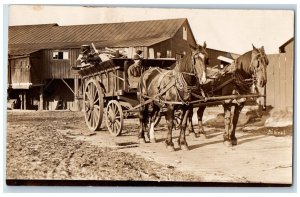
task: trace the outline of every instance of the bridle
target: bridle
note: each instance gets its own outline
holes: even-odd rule
[[[204,61],[200,55],[198,54],[202,53],[198,51],[197,53],[193,54],[192,59],[192,63],[191,61],[192,67],[192,71],[190,72],[179,72],[175,71],[175,81],[176,91],[181,101],[182,102],[188,105],[190,103],[187,101],[183,98],[182,97],[179,91],[179,90],[185,94],[189,95],[189,98],[193,90],[199,89],[198,88],[198,84],[196,83],[193,85],[189,85],[186,80],[185,77],[185,75],[187,75],[191,77],[195,77],[195,79],[198,79],[200,85],[201,83],[201,79],[198,77],[196,67],[196,58],[200,58],[201,60],[198,61],[203,61],[204,64]],[[206,66],[205,63],[204,65]],[[204,73],[204,70],[203,71]]]
[[[245,79],[238,71],[234,72],[234,78],[239,88],[245,91],[253,85],[257,86],[256,85],[257,79],[257,73],[263,70],[264,69],[264,65],[268,63],[265,62],[266,55],[261,51],[259,50],[258,49],[259,53],[255,54],[254,58],[252,58],[250,64],[249,69],[254,72],[253,73],[251,78],[247,78]],[[256,67],[254,64],[254,60],[257,60],[258,64]],[[260,65],[261,64],[263,65]]]
[[[258,72],[264,69],[265,65],[267,65],[267,62],[265,62],[266,60],[265,61],[266,57],[266,53],[265,55],[262,51],[259,50],[259,53],[256,54],[254,58],[251,59],[250,68],[250,70],[251,68],[256,76],[257,72]],[[258,64],[257,66],[253,65],[253,61],[256,60],[257,60]]]

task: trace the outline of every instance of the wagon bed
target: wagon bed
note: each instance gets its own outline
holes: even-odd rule
[[[83,68],[77,72],[81,77],[83,81],[84,95],[84,107],[86,124],[90,130],[94,131],[100,129],[103,118],[103,114],[106,114],[106,125],[111,134],[116,136],[121,134],[124,118],[136,116],[136,111],[129,111],[131,109],[139,104],[137,96],[137,90],[129,87],[127,71],[130,65],[134,63],[132,59],[124,58],[114,58],[96,65],[84,68]],[[177,61],[173,59],[142,59],[142,65],[145,70],[151,67],[158,67],[166,69],[170,69]]]

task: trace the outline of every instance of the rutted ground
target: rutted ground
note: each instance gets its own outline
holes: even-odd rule
[[[237,136],[239,140],[238,146],[232,147],[223,146],[222,137],[221,118],[206,122],[208,138],[188,136],[187,138],[191,151],[178,150],[171,153],[164,148],[164,139],[167,129],[163,120],[156,130],[158,143],[139,144],[137,138],[137,131],[139,127],[136,120],[126,120],[123,135],[119,137],[111,137],[105,129],[95,133],[88,131],[84,121],[82,112],[25,112],[16,111],[8,112],[7,127],[7,179],[69,179],[108,180],[169,180],[176,181],[245,182],[291,183],[292,171],[292,145],[291,126],[278,129],[263,127],[257,123],[238,128]],[[214,116],[207,110],[206,117]],[[175,142],[178,131],[174,131]]]

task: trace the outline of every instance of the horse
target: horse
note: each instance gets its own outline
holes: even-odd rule
[[[218,82],[214,82],[208,79],[209,82],[201,86],[207,96],[216,96],[239,95],[254,93],[258,93],[257,85],[262,88],[266,85],[267,81],[267,75],[266,68],[269,63],[269,61],[265,53],[264,47],[258,48],[252,45],[253,49],[245,53],[236,59],[232,64],[225,68],[224,73],[225,73],[222,77],[218,78]],[[232,146],[237,145],[237,139],[235,135],[236,128],[239,117],[239,115],[245,104],[246,98],[237,99],[225,100],[223,106],[224,110],[224,114],[225,130],[223,137],[224,141],[227,145]],[[189,116],[188,121],[188,128],[190,133],[194,133],[197,138],[202,134],[206,135],[203,128],[202,121],[203,114],[206,107],[206,105],[200,105],[197,111],[198,119],[199,132],[195,132],[192,125],[192,112]],[[231,114],[231,110],[234,106],[233,114]]]
[[[158,115],[161,108],[165,105],[167,110],[165,115],[168,127],[168,134],[165,142],[166,146],[169,151],[174,151],[174,145],[172,141],[172,134],[174,115],[174,110],[182,110],[183,118],[181,121],[181,126],[180,135],[178,141],[179,147],[183,150],[188,150],[188,145],[184,136],[187,120],[187,116],[192,109],[192,106],[189,102],[191,101],[191,90],[201,83],[202,85],[206,80],[206,67],[207,59],[205,58],[206,52],[206,43],[204,43],[203,47],[199,45],[195,51],[193,48],[191,53],[184,56],[178,61],[173,69],[167,70],[155,67],[154,68],[150,68],[144,72],[141,76],[138,88],[139,99],[141,106],[139,116],[140,125],[139,138],[141,142],[156,142],[154,134],[154,122]],[[147,133],[147,127],[150,121],[150,141]],[[151,112],[149,115],[149,105],[151,105]]]

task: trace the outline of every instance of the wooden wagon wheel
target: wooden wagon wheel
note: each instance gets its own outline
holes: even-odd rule
[[[85,119],[85,120],[88,127],[91,131],[95,131],[100,129],[103,117],[103,94],[101,88],[99,84],[96,80],[92,79],[91,79],[86,83],[85,87],[84,98]]]
[[[174,127],[175,129],[179,129],[180,127],[180,125],[182,117],[182,111],[181,110],[177,110],[176,112],[175,110],[174,117],[174,121],[173,119]]]
[[[113,136],[117,136],[121,135],[122,130],[123,126],[123,120],[124,116],[123,112],[122,107],[119,102],[115,100],[111,100],[108,104],[106,110],[106,125],[109,131]]]

